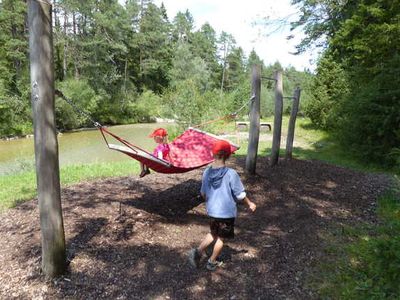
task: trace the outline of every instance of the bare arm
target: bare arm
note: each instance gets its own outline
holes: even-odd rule
[[[243,200],[243,201],[249,208],[253,213],[256,209],[256,204],[254,202],[250,201],[250,199],[246,196]]]

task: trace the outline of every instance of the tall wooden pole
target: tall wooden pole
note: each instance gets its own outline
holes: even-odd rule
[[[281,136],[282,117],[283,105],[283,93],[282,72],[278,70],[275,74],[276,85],[275,88],[275,105],[274,122],[273,137],[272,148],[271,152],[270,165],[273,166],[278,163],[280,146]]]
[[[287,138],[286,145],[286,149],[285,158],[287,159],[291,159],[292,157],[292,153],[294,137],[296,119],[299,106],[300,94],[301,91],[299,87],[297,87],[294,92],[292,108],[289,122]]]
[[[249,136],[248,151],[246,159],[246,165],[245,170],[250,174],[255,174],[258,146],[259,141],[260,125],[260,104],[261,82],[261,69],[259,65],[254,65],[252,71],[252,98],[250,112],[250,121]]]
[[[42,271],[49,277],[54,277],[65,272],[66,268],[66,255],[64,229],[63,223],[60,190],[58,151],[58,145],[55,126],[54,103],[54,74],[52,28],[51,15],[51,4],[44,0],[29,0],[28,20],[29,27],[30,70],[32,91],[31,100],[33,113],[34,139],[37,185],[40,215],[42,255]]]

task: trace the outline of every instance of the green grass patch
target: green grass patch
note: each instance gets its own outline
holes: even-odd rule
[[[118,162],[94,164],[83,164],[66,166],[60,169],[60,181],[62,186],[72,185],[82,181],[113,177],[126,176],[140,173],[139,172],[139,165],[136,161],[127,159],[123,161]],[[36,174],[32,171],[28,171],[10,175],[0,176],[0,211],[14,206],[23,201],[37,197],[36,178]]]
[[[400,299],[400,197],[399,190],[394,189],[383,196],[379,199],[377,212],[381,223],[373,227],[369,225],[362,225],[356,228],[352,227],[345,227],[340,230],[340,234],[331,232],[326,239],[328,245],[326,250],[327,258],[318,265],[314,276],[311,280],[311,287],[319,292],[322,299]]]

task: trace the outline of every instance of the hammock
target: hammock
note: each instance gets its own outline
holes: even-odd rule
[[[136,146],[110,132],[105,127],[101,126],[99,128],[107,144],[109,149],[118,151],[125,154],[138,161],[146,165],[151,169],[160,173],[184,173],[204,166],[214,161],[211,151],[214,142],[222,139],[214,135],[198,129],[192,128],[187,129],[185,132],[169,144],[170,150],[170,162],[156,157],[147,151]],[[123,145],[108,144],[105,134],[108,134],[123,144]],[[228,141],[231,146],[231,153],[239,149],[239,146],[235,145]]]
[[[87,118],[100,130],[109,149],[115,150],[121,152],[146,165],[151,169],[160,173],[184,173],[204,166],[214,161],[211,151],[214,142],[222,139],[216,136],[201,130],[191,127],[169,144],[171,161],[167,161],[156,157],[147,151],[138,147],[119,137],[109,131],[99,123],[92,119],[91,116],[82,110],[73,102],[69,99],[59,90],[55,90],[55,94],[62,98],[72,106],[74,110]],[[199,126],[227,118],[234,118],[249,103],[255,99],[255,95],[252,95],[248,102],[243,104],[237,111],[212,121],[201,124]],[[124,145],[109,144],[104,134],[108,134]],[[231,144],[231,153],[239,149],[239,146],[232,144],[229,140],[225,140]]]

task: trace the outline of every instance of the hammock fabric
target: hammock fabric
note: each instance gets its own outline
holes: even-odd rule
[[[207,132],[192,128],[187,129],[183,134],[176,138],[173,142],[169,143],[171,160],[167,161],[156,157],[150,153],[132,144],[110,132],[104,127],[100,127],[101,132],[109,148],[123,153],[140,162],[146,165],[151,169],[160,173],[184,173],[204,166],[214,161],[211,151],[212,146],[217,141],[222,139]],[[125,146],[119,145],[109,144],[104,134],[108,134],[123,144]],[[231,146],[231,153],[239,149],[239,146],[235,145],[228,141]]]

